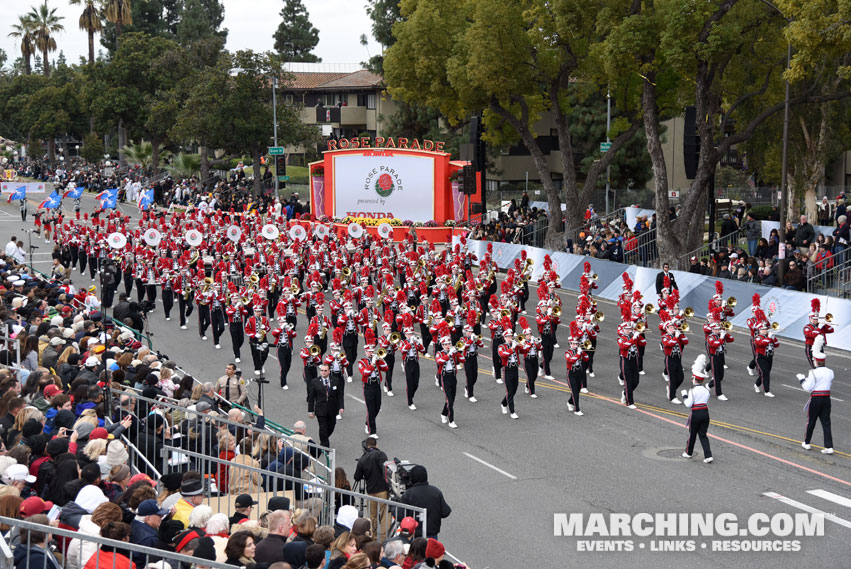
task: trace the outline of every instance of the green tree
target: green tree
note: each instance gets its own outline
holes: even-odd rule
[[[187,178],[195,176],[200,173],[200,159],[198,155],[194,154],[179,153],[173,157],[171,163],[165,167],[171,176],[178,178]]]
[[[188,45],[203,38],[218,37],[226,39],[228,29],[218,30],[224,17],[224,7],[216,0],[184,0],[179,22],[176,28],[176,39],[182,45]]]
[[[83,139],[83,144],[79,154],[87,161],[91,163],[97,163],[103,158],[105,151],[102,139],[97,133],[88,133]]]
[[[94,38],[95,34],[103,32],[103,24],[97,0],[68,0],[73,5],[83,5],[84,9],[80,16],[79,25],[80,29],[87,32],[88,38],[88,64],[93,66],[95,58],[95,47]]]
[[[382,51],[395,43],[395,38],[393,34],[393,25],[402,20],[400,4],[400,0],[367,0],[366,11],[372,21],[371,31],[374,38],[382,47]],[[371,57],[366,67],[375,74],[383,74],[383,63],[384,55],[382,53]]]
[[[274,35],[274,47],[283,62],[319,62],[322,60],[311,52],[319,42],[319,32],[310,21],[308,12],[301,0],[284,0],[284,7],[280,13],[282,21]]]
[[[28,15],[29,19],[33,22],[33,34],[36,47],[43,53],[43,68],[45,76],[49,78],[50,72],[50,68],[48,56],[49,52],[56,51],[57,46],[54,34],[65,29],[61,22],[63,17],[56,15],[56,8],[49,8],[46,0],[44,3],[36,7],[32,7]]]
[[[114,26],[114,34],[113,41],[121,36],[122,29],[133,24],[133,7],[130,0],[104,0],[104,13],[106,20]],[[113,52],[115,46],[114,43],[105,43],[108,41],[106,34],[102,34],[102,41],[103,45]]]
[[[8,34],[11,37],[20,38],[20,49],[25,65],[25,74],[29,75],[32,71],[32,67],[31,63],[32,57],[36,52],[36,46],[34,34],[34,23],[28,14],[18,16],[18,23],[11,26],[13,31]]]

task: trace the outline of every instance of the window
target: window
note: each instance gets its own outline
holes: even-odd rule
[[[284,95],[284,104],[290,106],[294,105],[294,95],[291,93],[287,93],[285,94]]]
[[[376,93],[368,93],[367,96],[367,101],[366,105],[367,109],[375,109],[376,107]]]

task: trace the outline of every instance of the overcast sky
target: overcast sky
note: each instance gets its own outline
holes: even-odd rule
[[[314,52],[326,63],[358,63],[379,52],[381,48],[371,38],[371,22],[366,13],[364,0],[303,0],[314,26],[319,30],[320,40]],[[257,51],[273,51],[273,35],[280,21],[279,13],[283,6],[283,0],[222,0],[225,10],[224,27],[228,29],[227,46],[228,50],[251,49]],[[78,19],[83,7],[70,5],[66,0],[48,0],[48,6],[57,8],[57,14],[64,16],[65,31],[57,36],[58,49],[63,51],[69,62],[77,62],[80,56],[87,56],[88,46],[86,33],[78,29]],[[19,42],[8,36],[11,24],[17,21],[17,15],[27,11],[29,6],[37,4],[40,0],[0,0],[0,22],[0,48],[5,49],[10,63],[20,56]],[[370,41],[368,49],[360,45],[360,34],[367,34]],[[96,50],[102,48],[96,35]],[[51,59],[56,58],[57,53],[51,55]]]

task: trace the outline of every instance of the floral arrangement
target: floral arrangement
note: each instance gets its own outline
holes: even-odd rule
[[[335,220],[332,219],[332,218],[326,215],[324,215],[320,217],[318,221],[322,223],[329,223]]]
[[[423,222],[422,222],[416,221],[418,222],[413,222],[412,226],[415,227],[422,227],[424,226]]]
[[[454,227],[456,226],[456,222],[453,220],[448,220],[444,222],[444,226],[447,227]]]
[[[463,177],[463,169],[457,169],[449,176],[449,180],[452,181],[460,181]]]
[[[423,227],[438,227],[438,226],[437,222],[433,220],[429,220],[422,224]]]
[[[410,226],[414,225],[414,224],[413,220],[408,219],[401,222],[401,225],[410,227]]]
[[[364,227],[377,226],[386,223],[395,226],[401,225],[397,219],[387,218],[381,218],[377,219],[364,217],[354,217],[348,216],[343,218],[341,222],[347,224],[354,222]]]
[[[311,168],[311,173],[310,171],[311,176],[315,177],[319,177],[324,176],[324,164],[317,164]]]

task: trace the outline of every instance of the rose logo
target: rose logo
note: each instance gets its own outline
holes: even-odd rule
[[[378,195],[384,198],[388,197],[392,193],[394,189],[394,185],[392,177],[388,174],[385,173],[380,176],[376,182],[375,189]]]

